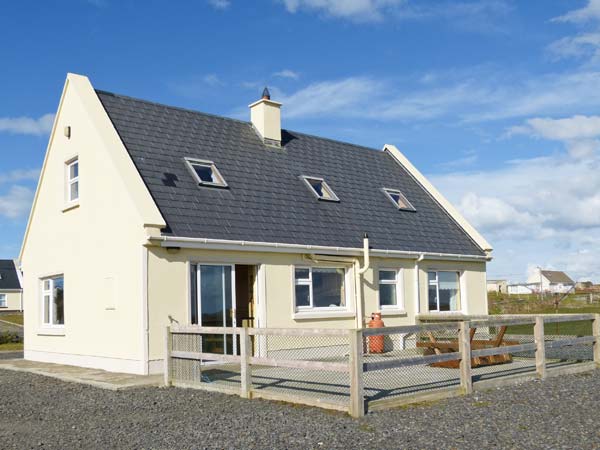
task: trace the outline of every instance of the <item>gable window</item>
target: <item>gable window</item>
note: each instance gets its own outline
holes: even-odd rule
[[[79,168],[78,157],[66,163],[66,196],[68,202],[74,202],[79,200]]]
[[[329,308],[330,309],[341,309],[346,307],[345,278],[346,272],[344,268],[321,267],[296,267],[294,272],[295,284],[295,306],[298,311],[304,310]]]
[[[324,179],[316,177],[302,176],[301,178],[315,197],[319,200],[332,201],[339,202],[339,198],[337,196],[325,181]]]
[[[458,311],[460,306],[460,296],[459,273],[454,271],[430,271],[428,274],[428,297],[429,311],[436,311],[440,312],[447,311]]]
[[[402,210],[413,211],[417,211],[413,206],[408,200],[402,193],[401,191],[393,189],[383,188],[383,192],[388,198],[398,209]]]
[[[200,185],[218,187],[227,187],[227,184],[214,163],[215,162],[189,158],[185,158],[185,161],[191,173],[198,183]]]
[[[58,276],[41,280],[42,285],[43,319],[43,324],[49,326],[64,326],[64,276]]]
[[[6,308],[7,306],[7,294],[0,294],[0,308]]]
[[[402,289],[401,291],[401,270],[387,269],[380,269],[378,273],[379,283],[379,306],[381,310],[392,309],[399,310],[404,308],[401,300]]]

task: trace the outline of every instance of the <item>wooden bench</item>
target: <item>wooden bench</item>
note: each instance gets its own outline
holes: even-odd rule
[[[458,339],[439,339],[434,336],[432,332],[428,332],[428,341],[417,342],[416,346],[419,348],[424,348],[424,354],[427,355],[459,352],[459,344]],[[507,326],[501,326],[499,332],[494,338],[485,340],[477,339],[473,339],[476,332],[476,328],[470,328],[470,341],[472,350],[488,348],[494,348],[502,346],[519,345],[518,341],[505,341],[504,336],[506,332]],[[473,357],[471,363],[472,367],[487,366],[512,362],[512,356],[509,354],[494,355],[479,357]],[[460,364],[459,360],[439,362],[430,364],[431,367],[455,368],[459,368]]]

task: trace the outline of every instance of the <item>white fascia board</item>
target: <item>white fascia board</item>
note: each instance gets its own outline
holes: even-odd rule
[[[432,184],[394,145],[386,144],[384,147],[384,151],[391,155],[396,161],[400,165],[406,169],[413,177],[445,210],[450,216],[471,238],[489,256],[494,249],[489,243]]]
[[[165,228],[166,222],[151,195],[120,137],[92,85],[89,79],[85,76],[69,73],[67,77],[68,82],[74,87],[101,139],[116,167],[143,221],[143,226],[155,226]]]
[[[159,237],[153,236],[148,236],[148,244],[168,248],[190,248],[194,249],[259,252],[278,253],[295,253],[299,254],[314,253],[333,255],[342,255],[360,257],[364,252],[363,248],[332,247],[301,244],[295,244],[229,240],[164,236]],[[413,259],[420,260],[424,259],[483,262],[491,260],[488,256],[451,254],[441,253],[371,249],[370,252],[371,256],[403,259]]]
[[[67,77],[62,91],[57,110],[54,119],[44,158],[37,185],[36,190],[29,215],[18,259],[20,267],[23,256],[23,254],[27,241],[33,216],[37,202],[47,162],[49,155],[49,151],[51,147],[55,134],[66,92],[69,86],[69,78]]]

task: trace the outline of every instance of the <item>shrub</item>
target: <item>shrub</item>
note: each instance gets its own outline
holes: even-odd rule
[[[3,332],[5,333],[0,333],[0,344],[15,343],[19,343],[24,342],[22,338],[19,334],[10,332]]]

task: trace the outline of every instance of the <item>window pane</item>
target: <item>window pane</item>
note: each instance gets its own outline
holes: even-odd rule
[[[295,271],[295,278],[296,280],[301,279],[309,279],[309,269],[305,268],[296,268]]]
[[[201,322],[202,326],[224,326],[223,319],[224,308],[223,295],[223,266],[218,266],[202,265],[200,273],[201,316]]]
[[[194,164],[193,167],[196,173],[202,182],[205,182],[212,183],[216,181],[213,178],[213,172],[212,167],[203,165]]]
[[[430,311],[436,310],[438,309],[437,294],[437,272],[428,272],[428,306]]]
[[[380,284],[379,288],[380,302],[380,306],[397,306],[396,285],[394,284]]]
[[[43,286],[44,291],[49,291],[50,289],[50,280],[44,280],[43,284],[44,288]]]
[[[379,280],[382,281],[395,281],[396,279],[396,271],[390,270],[380,270],[379,273]]]
[[[78,181],[77,181],[70,184],[70,200],[74,200],[78,199]]]
[[[50,295],[44,295],[44,323],[49,325],[50,321],[50,310],[51,306]]]
[[[64,279],[62,277],[53,279],[53,283],[54,287],[53,292],[53,324],[60,325],[64,324]]]
[[[197,281],[197,271],[198,267],[195,263],[190,266],[190,297],[191,324],[196,325],[198,324],[198,304]]]
[[[71,180],[77,177],[78,177],[78,162],[75,162],[69,166],[69,179]]]
[[[345,305],[344,284],[344,270],[333,268],[314,268],[312,273],[313,279],[313,307],[337,307]]]
[[[306,307],[310,306],[310,285],[296,285],[295,287],[296,307]]]
[[[319,197],[323,197],[324,196],[323,189],[323,184],[321,180],[309,179],[308,180],[308,181]]]
[[[438,272],[440,304],[440,311],[454,311],[458,309],[459,288],[458,275],[456,272]]]
[[[224,278],[224,291],[225,299],[224,297],[225,305],[225,313],[226,311],[225,320],[225,326],[229,327],[233,326],[233,310],[232,287],[232,270],[231,266],[223,266]]]
[[[7,305],[6,298],[6,294],[0,294],[0,307],[6,307]]]

